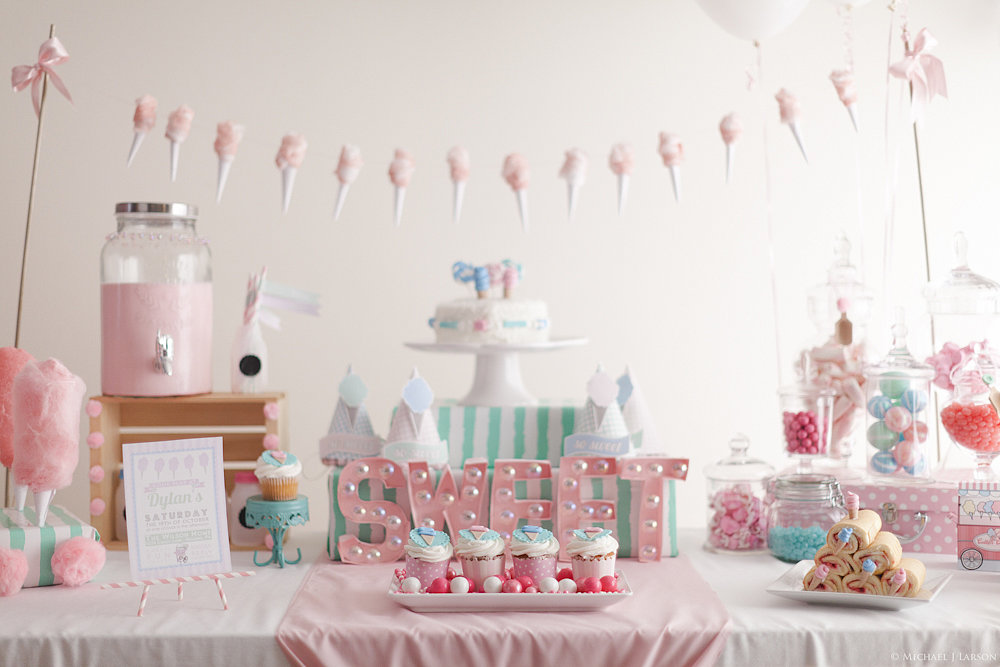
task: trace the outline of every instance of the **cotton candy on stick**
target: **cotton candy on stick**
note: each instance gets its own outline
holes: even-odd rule
[[[169,114],[165,135],[170,141],[170,164],[171,182],[175,181],[178,167],[180,145],[188,138],[194,114],[193,110],[186,105],[182,105]]]
[[[15,347],[2,347],[0,351],[0,464],[11,469],[14,457],[13,392],[14,380],[26,364],[34,360],[33,356],[26,351]]]
[[[558,176],[565,179],[567,183],[568,205],[568,217],[572,222],[576,206],[579,189],[585,181],[588,164],[588,156],[582,149],[573,148],[566,151],[565,160],[559,172]]]
[[[719,128],[724,143],[726,147],[726,184],[731,181],[734,162],[736,143],[740,138],[743,132],[743,124],[740,118],[734,113],[730,113],[721,120]]]
[[[858,94],[853,71],[848,70],[835,70],[830,74],[830,78],[837,91],[837,95],[848,111],[855,130],[859,132],[858,104],[857,106]]]
[[[217,135],[214,145],[214,149],[218,156],[217,203],[221,201],[222,194],[226,184],[231,166],[244,133],[244,126],[228,121],[217,124]]]
[[[415,165],[412,155],[403,149],[396,149],[388,171],[390,179],[395,188],[394,209],[394,223],[397,228],[400,224],[406,189],[412,177]]]
[[[136,107],[133,118],[134,130],[134,136],[127,160],[127,166],[130,166],[137,152],[147,133],[151,130],[155,123],[156,118],[157,100],[149,95],[144,95],[136,100]]]
[[[282,172],[282,212],[286,213],[291,200],[297,170],[302,164],[308,145],[303,134],[289,133],[283,136],[282,141],[275,159],[275,164]]]
[[[338,220],[348,192],[351,185],[355,180],[364,164],[359,147],[346,144],[342,148],[335,173],[340,183],[334,213],[334,221]]]
[[[778,102],[781,122],[788,125],[805,159],[808,163],[808,159],[801,136],[798,122],[801,115],[801,107],[797,98],[783,87],[775,96]]]
[[[612,148],[609,158],[609,167],[617,177],[618,184],[618,213],[620,217],[623,213],[628,193],[629,180],[634,168],[634,148],[628,143],[617,143]]]
[[[455,146],[447,153],[447,159],[450,169],[450,175],[453,182],[453,222],[458,225],[460,218],[466,184],[470,175],[470,157],[466,148],[459,146]]]
[[[34,495],[39,527],[45,525],[49,505],[56,490],[69,486],[78,461],[80,417],[82,403],[86,389],[85,383],[54,358],[39,362],[28,362],[14,380],[14,459],[12,471],[17,510],[23,510],[27,489],[31,490]]]
[[[665,166],[670,170],[675,200],[679,202],[681,189],[681,184],[679,167],[684,157],[683,145],[678,135],[665,132],[661,132],[659,136],[660,141],[659,146],[659,152]]]
[[[527,159],[519,153],[512,153],[505,157],[502,172],[503,177],[513,190],[517,198],[519,212],[523,230],[528,231],[529,221],[527,194],[527,189],[530,179],[530,170]]]

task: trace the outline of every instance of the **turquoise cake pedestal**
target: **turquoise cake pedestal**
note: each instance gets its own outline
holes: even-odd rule
[[[292,500],[280,501],[264,500],[262,495],[256,495],[246,499],[245,520],[248,526],[254,528],[262,527],[269,531],[273,541],[270,558],[265,562],[258,562],[258,551],[254,552],[253,563],[258,566],[265,566],[275,563],[280,567],[298,563],[301,559],[301,549],[297,549],[297,556],[295,560],[286,559],[283,550],[283,541],[287,527],[305,524],[309,519],[308,498],[301,495]]]

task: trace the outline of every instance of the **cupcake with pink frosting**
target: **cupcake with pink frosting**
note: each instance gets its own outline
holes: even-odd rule
[[[505,542],[499,533],[484,526],[475,525],[467,529],[460,530],[454,548],[454,554],[461,564],[463,576],[470,580],[472,590],[477,591],[482,590],[482,582],[490,576],[502,576],[504,571]]]
[[[611,535],[611,530],[594,527],[573,530],[573,539],[566,545],[566,550],[571,559],[573,578],[577,581],[590,577],[600,578],[604,576],[614,575],[617,552],[619,545],[618,541]]]
[[[547,577],[556,577],[556,563],[560,547],[558,541],[550,531],[537,526],[526,525],[513,531],[510,544],[513,563],[513,577],[530,576],[536,583]]]
[[[422,588],[428,588],[436,578],[445,578],[453,552],[453,548],[448,534],[428,527],[420,527],[410,531],[408,543],[404,547],[406,558],[405,570],[408,577],[416,577],[420,582]]]

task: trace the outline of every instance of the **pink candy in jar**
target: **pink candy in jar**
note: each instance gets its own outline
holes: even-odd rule
[[[826,439],[817,414],[811,410],[805,410],[796,412],[788,411],[783,412],[784,433],[787,451],[792,454],[822,454],[826,452]]]
[[[746,452],[749,444],[746,436],[738,435],[729,441],[731,455],[705,468],[709,486],[708,507],[708,535],[705,547],[711,551],[750,553],[766,551],[767,524],[767,507],[764,499],[774,475],[774,468],[762,460],[749,457]]]

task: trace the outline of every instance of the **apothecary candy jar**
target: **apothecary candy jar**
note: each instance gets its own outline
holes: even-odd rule
[[[821,474],[791,474],[778,477],[775,482],[772,502],[768,514],[768,546],[773,556],[781,560],[794,563],[814,558],[815,554],[826,542],[827,533],[832,526],[848,515],[839,483],[835,477]]]
[[[104,394],[130,396],[169,396],[205,393],[212,391],[211,360],[213,305],[211,255],[208,242],[196,234],[197,207],[188,204],[128,202],[116,204],[117,231],[108,237],[101,254],[102,390]]]
[[[751,457],[746,453],[750,443],[745,435],[738,434],[729,441],[730,455],[705,468],[708,487],[708,535],[705,546],[708,550],[723,553],[761,553],[766,551],[767,505],[767,494],[775,474],[774,468],[762,460]]]

